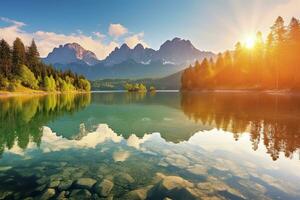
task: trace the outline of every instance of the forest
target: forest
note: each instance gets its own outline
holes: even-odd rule
[[[201,63],[197,61],[192,65],[185,69],[181,79],[181,89],[186,91],[193,90],[235,89],[268,90],[279,90],[300,91],[300,74],[298,70],[300,67],[300,24],[298,19],[292,18],[289,24],[286,26],[283,18],[279,16],[271,27],[270,31],[265,40],[261,32],[257,32],[253,46],[250,48],[240,42],[236,43],[234,51],[227,51],[223,53],[219,53],[216,59],[204,59]]]
[[[25,46],[19,37],[14,40],[12,48],[3,38],[0,42],[0,90],[9,91],[13,92],[16,91],[26,91],[27,89],[38,90],[42,90],[50,92],[61,91],[61,92],[84,91],[90,91],[90,85],[89,81],[82,76],[72,72],[69,70],[63,72],[54,68],[53,66],[44,64],[41,60],[37,47],[33,39],[30,47],[25,47]]]

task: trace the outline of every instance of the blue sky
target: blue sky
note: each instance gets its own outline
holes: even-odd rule
[[[73,42],[78,42],[86,48],[95,51],[98,57],[103,58],[114,48],[126,41],[132,47],[138,42],[157,50],[161,44],[168,39],[179,37],[191,40],[196,47],[202,50],[209,50],[217,52],[232,48],[237,40],[242,40],[248,35],[260,30],[266,33],[277,16],[282,15],[288,22],[291,16],[300,17],[300,0],[76,0],[61,0],[45,1],[31,0],[23,1],[11,0],[1,2],[0,11],[0,37],[6,38],[10,43],[14,36],[19,36],[28,44],[33,36],[36,39],[42,55],[45,56],[52,48],[60,43]]]

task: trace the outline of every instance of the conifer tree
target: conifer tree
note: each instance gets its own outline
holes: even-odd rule
[[[6,78],[10,77],[11,73],[11,65],[12,59],[10,47],[8,43],[3,39],[0,42],[0,74],[3,74]]]
[[[19,75],[20,71],[22,65],[26,63],[25,47],[23,43],[20,38],[16,38],[16,39],[13,44],[12,61],[13,66],[12,67],[12,71],[14,75]]]

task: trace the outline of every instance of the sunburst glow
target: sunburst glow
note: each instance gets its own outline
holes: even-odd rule
[[[255,44],[255,41],[256,39],[254,35],[250,35],[246,37],[245,42],[245,47],[249,49],[253,48]]]

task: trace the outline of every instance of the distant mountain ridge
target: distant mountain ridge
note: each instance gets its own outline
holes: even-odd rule
[[[212,57],[215,55],[211,52],[201,51],[195,48],[189,40],[184,40],[179,38],[175,38],[172,40],[168,40],[160,46],[159,50],[155,51],[154,49],[149,48],[145,48],[140,44],[136,45],[132,50],[124,43],[119,49],[118,47],[107,56],[104,61],[103,61],[105,65],[111,65],[118,64],[129,59],[131,59],[138,63],[142,63],[147,64],[153,61],[162,61],[163,63],[176,64],[189,64],[197,60],[201,60],[207,57]]]
[[[69,69],[80,74],[84,75],[90,79],[119,78],[157,78],[167,76],[183,69],[189,64],[193,63],[196,60],[201,60],[205,58],[215,57],[214,53],[205,51],[201,51],[194,47],[190,41],[178,38],[174,38],[173,40],[168,40],[160,46],[158,50],[147,48],[140,44],[137,44],[133,49],[129,48],[127,44],[123,44],[121,47],[117,47],[103,60],[98,60],[96,56],[93,52],[86,50],[77,43],[70,43],[54,48],[52,52],[47,57],[42,60],[48,64],[52,64],[57,68],[64,69]]]
[[[52,52],[49,53],[47,57],[43,59],[44,62],[48,64],[53,64],[58,63],[63,64],[67,64],[76,62],[80,63],[84,63],[88,65],[94,65],[98,63],[99,61],[96,55],[91,51],[84,49],[83,47],[76,43],[68,43],[64,45],[60,45],[58,48],[54,48]]]

